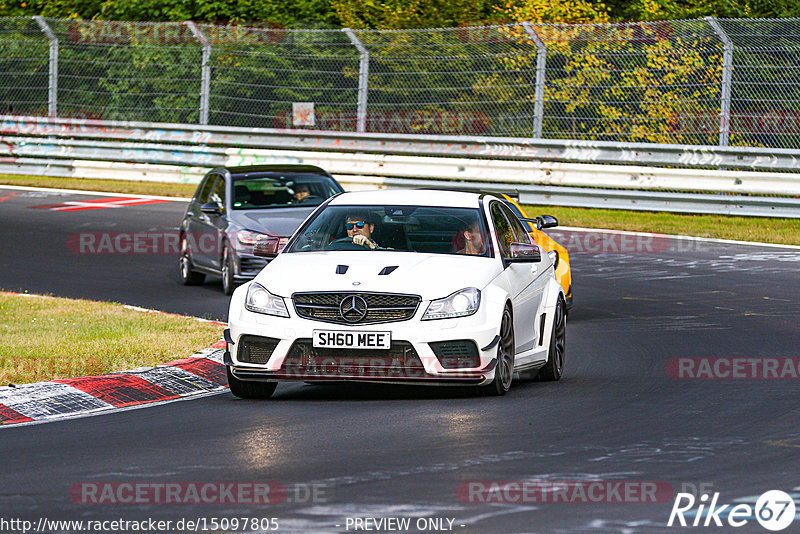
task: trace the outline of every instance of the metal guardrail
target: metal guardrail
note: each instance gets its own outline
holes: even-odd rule
[[[197,182],[208,167],[280,162],[308,163],[326,168],[341,181],[354,187],[450,187],[505,191],[516,188],[524,202],[573,206],[800,218],[800,199],[751,197],[746,194],[800,195],[800,173],[755,171],[759,169],[790,171],[800,166],[800,151],[747,148],[729,148],[564,141],[403,135],[387,138],[374,134],[288,131],[171,124],[129,123],[10,117],[0,117],[0,172],[181,182]],[[706,168],[724,163],[749,170],[711,170]],[[653,161],[686,168],[643,166]],[[667,193],[662,190],[698,191],[703,194]]]
[[[695,194],[551,186],[508,184],[493,182],[471,182],[459,185],[459,189],[465,189],[496,192],[518,191],[521,204],[591,208],[618,209],[637,211],[662,211],[667,212],[781,218],[800,218],[800,199],[788,198],[758,197],[735,195]],[[450,189],[454,187],[452,182],[443,181],[343,175],[335,177],[352,188],[362,186],[377,186],[389,188],[423,188]]]
[[[728,168],[758,171],[800,171],[800,150],[751,147],[726,147],[648,143],[629,143],[499,137],[384,134],[206,126],[187,124],[130,122],[63,119],[0,115],[0,134],[15,136],[45,136],[52,138],[119,140],[131,143],[159,143],[199,145],[198,152],[204,147],[220,147],[259,148],[401,155],[513,160],[665,166],[692,168]]]

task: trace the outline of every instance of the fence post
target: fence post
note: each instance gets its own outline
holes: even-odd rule
[[[51,118],[57,118],[58,83],[58,68],[59,46],[58,39],[46,21],[40,16],[34,16],[33,18],[47,37],[49,41],[49,81],[48,104],[48,113]]]
[[[359,81],[357,111],[357,132],[361,133],[366,132],[368,89],[369,59],[369,52],[351,28],[343,28],[342,30],[347,36],[358,51],[360,55],[359,70]]]
[[[544,99],[547,49],[545,44],[539,36],[537,32],[529,22],[522,22],[521,24],[529,38],[533,40],[537,47],[536,79],[535,84],[534,121],[533,138],[541,138],[543,130]]]
[[[207,125],[209,118],[210,96],[210,62],[212,50],[211,43],[193,21],[187,21],[185,22],[196,39],[201,43],[202,49],[201,83],[200,106],[200,124]]]
[[[728,35],[715,18],[708,16],[706,19],[723,44],[723,74],[721,88],[721,111],[719,133],[719,146],[728,146],[730,133],[730,115],[732,84],[733,54],[733,44]]]

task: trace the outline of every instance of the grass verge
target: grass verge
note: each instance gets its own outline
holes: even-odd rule
[[[523,209],[530,216],[549,214],[557,217],[560,225],[569,226],[634,231],[746,241],[752,241],[782,244],[800,245],[800,219],[789,219],[725,216],[700,214],[678,214],[663,212],[653,212],[578,208],[551,206],[538,206],[524,205]]]
[[[190,198],[197,188],[197,184],[175,184],[155,182],[114,180],[70,178],[39,176],[5,175],[0,175],[0,184],[22,186],[81,190],[144,195]]]
[[[223,328],[219,325],[197,321],[190,318],[131,310],[120,304],[50,297],[30,297],[0,293],[0,335],[5,341],[0,347],[0,385],[16,384],[92,375],[155,365],[188,356],[215,343],[221,337]]]
[[[783,219],[652,212],[525,205],[527,215],[534,216],[546,213],[558,217],[560,225],[684,235],[724,239],[800,245],[800,219]],[[171,184],[148,182],[6,175],[0,175],[0,183],[4,184],[137,194],[187,198],[192,196],[196,188],[194,184]]]

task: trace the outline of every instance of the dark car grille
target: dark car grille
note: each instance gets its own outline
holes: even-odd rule
[[[344,292],[327,292],[323,293],[297,293],[292,296],[296,312],[301,317],[321,321],[342,324],[364,324],[400,321],[407,320],[413,317],[421,300],[419,296],[413,295],[370,293]],[[354,296],[363,298],[367,306],[366,314],[362,319],[354,321],[348,321],[341,315],[340,308],[343,300]]]
[[[358,350],[348,349],[314,348],[311,339],[297,339],[287,354],[279,373],[287,378],[386,378],[407,379],[422,378],[426,376],[422,362],[411,344],[404,341],[393,341],[389,350]]]
[[[260,258],[240,257],[240,268],[241,274],[246,275],[255,275],[267,264],[266,260]]]
[[[432,350],[444,369],[457,369],[474,368],[480,366],[480,359],[476,344],[471,340],[456,340],[454,341],[434,342],[429,344]]]
[[[266,364],[274,351],[280,340],[272,338],[246,335],[240,338],[238,344],[237,359],[241,362],[259,364]]]

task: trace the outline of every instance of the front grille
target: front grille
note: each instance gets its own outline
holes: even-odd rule
[[[370,324],[408,320],[413,317],[421,300],[419,296],[415,295],[345,292],[326,292],[322,293],[297,293],[292,296],[296,312],[301,317],[321,321],[342,324]],[[343,300],[353,296],[362,297],[367,303],[367,312],[363,319],[356,321],[346,321],[339,311]]]
[[[286,378],[304,379],[309,378],[388,378],[405,379],[422,378],[426,376],[422,362],[411,344],[404,341],[393,341],[389,350],[365,350],[322,348],[314,348],[311,339],[297,339],[290,349],[278,373]]]
[[[274,351],[280,340],[272,338],[256,336],[246,335],[239,338],[238,346],[237,359],[241,362],[257,364],[266,364]]]
[[[454,341],[434,342],[429,344],[432,350],[444,369],[456,369],[475,368],[480,365],[480,359],[476,344],[471,340],[456,340]]]

